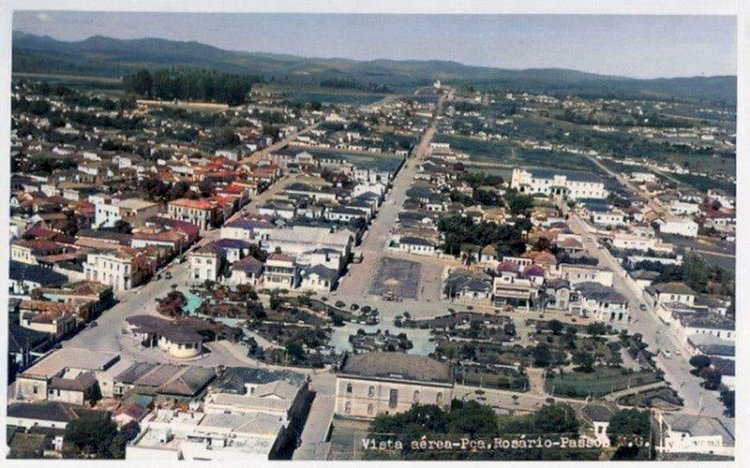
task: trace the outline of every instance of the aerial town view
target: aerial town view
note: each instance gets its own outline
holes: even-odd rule
[[[646,17],[393,15],[384,16],[15,11],[12,40],[10,183],[6,453],[11,459],[238,460],[569,460],[731,461],[735,458],[736,17]]]

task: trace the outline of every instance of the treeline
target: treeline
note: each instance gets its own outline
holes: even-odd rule
[[[567,109],[561,114],[561,119],[572,123],[584,125],[602,125],[625,126],[643,126],[657,128],[692,128],[696,126],[696,123],[684,118],[666,116],[661,114],[653,113],[641,116],[635,115],[613,115],[601,113],[594,111],[576,111],[571,109]]]
[[[218,73],[212,70],[181,67],[160,69],[152,72],[146,69],[142,69],[123,78],[123,86],[126,91],[147,98],[170,100],[174,99],[219,102],[231,105],[237,105],[245,102],[253,84],[264,81],[261,77]]]
[[[678,265],[673,265],[650,261],[641,261],[634,266],[633,270],[642,269],[659,272],[659,276],[655,279],[653,283],[683,282],[695,291],[705,294],[719,294],[733,298],[735,285],[733,275],[721,267],[710,265],[701,255],[690,253],[684,256],[682,264]]]
[[[463,247],[468,244],[481,248],[488,245],[494,245],[499,257],[506,256],[517,256],[526,252],[526,245],[524,231],[528,232],[531,228],[531,222],[527,219],[517,220],[514,225],[507,224],[499,225],[492,222],[481,222],[476,224],[469,218],[456,215],[441,217],[438,222],[438,228],[444,239],[442,246],[444,253],[458,257],[461,253]]]
[[[49,102],[45,99],[37,99],[29,101],[24,95],[37,95],[47,98],[53,98],[61,100],[71,106],[76,106],[86,108],[90,107],[101,108],[106,111],[116,111],[131,110],[136,108],[136,101],[130,95],[115,99],[90,93],[84,93],[63,84],[41,81],[19,80],[19,86],[24,90],[20,98],[12,97],[13,112],[28,112],[38,115],[44,115],[49,109]]]
[[[328,78],[320,81],[320,86],[325,88],[348,89],[366,90],[369,91],[385,93],[391,92],[391,89],[387,85],[372,83],[372,82],[365,84],[353,78]]]

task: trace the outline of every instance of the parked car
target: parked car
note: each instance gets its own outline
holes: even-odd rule
[[[168,279],[172,279],[172,273],[169,271],[167,271],[165,275],[165,278]]]

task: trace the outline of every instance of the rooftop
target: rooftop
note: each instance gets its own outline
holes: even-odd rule
[[[307,376],[292,371],[282,370],[270,370],[259,368],[237,367],[229,367],[210,385],[210,390],[215,392],[231,394],[244,394],[246,390],[246,384],[264,384],[279,381],[286,381],[299,386],[306,382]]]
[[[735,440],[734,433],[718,419],[713,417],[688,415],[679,413],[673,414],[665,414],[664,419],[670,427],[672,431],[688,433],[693,437],[713,436],[720,435],[725,446],[734,446]]]
[[[427,383],[448,384],[453,385],[453,378],[452,369],[450,365],[425,356],[408,354],[396,352],[373,352],[369,353],[351,355],[347,356],[338,374],[366,378],[412,381]]]
[[[611,303],[624,304],[628,302],[626,298],[612,287],[605,286],[599,283],[593,282],[583,282],[575,285],[574,289],[578,290],[580,294],[588,300],[602,301]]]
[[[10,417],[28,419],[67,423],[78,419],[83,416],[106,417],[110,417],[108,412],[92,410],[79,406],[61,402],[51,401],[40,401],[31,403],[19,402],[9,404],[7,408],[7,416]]]
[[[51,377],[58,374],[65,368],[72,368],[98,371],[105,370],[115,363],[119,358],[119,354],[99,351],[95,351],[83,348],[63,347],[63,348],[53,352],[42,359],[31,367],[24,371],[22,375],[40,376]]]
[[[696,292],[684,283],[680,282],[671,282],[667,283],[661,283],[652,285],[646,288],[650,292],[654,292],[658,294],[692,295],[696,295]]]

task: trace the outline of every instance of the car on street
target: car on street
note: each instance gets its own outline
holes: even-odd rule
[[[646,305],[644,304],[640,304],[639,307],[640,310],[642,311],[646,311]]]
[[[671,352],[668,350],[663,350],[663,356],[668,359],[671,358]]]
[[[172,273],[169,271],[167,271],[165,275],[165,278],[169,280],[170,279],[172,279]]]
[[[89,327],[92,328],[98,326],[98,325],[97,321],[93,321],[89,323]]]

